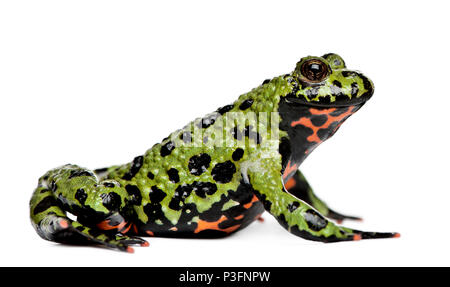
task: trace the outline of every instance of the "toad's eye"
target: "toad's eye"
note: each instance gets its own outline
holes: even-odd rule
[[[321,82],[322,81],[328,76],[329,72],[327,64],[318,59],[310,59],[303,63],[301,67],[301,73],[306,79],[308,81],[315,83]]]

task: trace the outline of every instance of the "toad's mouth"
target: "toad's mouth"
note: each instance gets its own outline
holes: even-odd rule
[[[295,106],[306,106],[324,108],[334,108],[354,106],[361,106],[365,104],[369,99],[371,97],[363,97],[354,99],[350,101],[340,102],[320,103],[322,102],[309,102],[305,100],[298,98],[290,98],[286,97],[285,100],[287,104]]]

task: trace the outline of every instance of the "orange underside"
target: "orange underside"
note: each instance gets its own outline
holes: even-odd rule
[[[231,226],[227,228],[220,228],[219,225],[222,222],[226,221],[228,218],[224,215],[223,215],[216,221],[208,221],[202,220],[200,219],[197,223],[197,227],[194,231],[194,233],[198,233],[205,230],[215,230],[222,231],[228,233],[230,233],[238,229],[241,225],[242,224],[237,224],[233,226]],[[243,205],[244,208],[247,209],[251,208],[253,204],[259,201],[255,194],[253,196],[250,202]],[[235,220],[239,220],[244,218],[244,214],[234,217]],[[151,236],[155,236],[153,232],[147,229],[146,233]],[[177,227],[173,227],[169,229],[172,231],[178,231]],[[255,219],[259,218],[260,214],[259,214]]]
[[[327,129],[332,123],[341,121],[352,114],[352,109],[353,111],[354,106],[350,106],[347,111],[337,116],[331,116],[330,114],[336,110],[336,108],[332,108],[328,109],[320,110],[312,108],[309,110],[312,115],[327,115],[327,121],[320,126],[314,126],[309,117],[302,117],[298,120],[291,123],[292,128],[293,127],[299,124],[311,129],[314,133],[306,138],[310,142],[322,143],[321,139],[318,137],[317,132],[321,129]]]
[[[211,222],[202,220],[197,221],[197,227],[194,233],[197,233],[204,230],[214,230],[223,231],[227,233],[230,233],[234,231],[241,226],[240,225],[240,224],[223,229],[218,226],[221,222],[225,221],[228,218],[224,215],[222,215],[222,216],[219,220]]]

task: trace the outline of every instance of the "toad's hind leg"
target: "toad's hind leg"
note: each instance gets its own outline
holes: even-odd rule
[[[33,227],[43,239],[61,243],[80,245],[97,244],[125,251],[131,252],[134,250],[128,245],[137,244],[147,247],[148,243],[144,239],[124,235],[131,227],[119,213],[119,209],[122,205],[121,194],[121,187],[114,181],[98,181],[91,171],[72,165],[67,165],[48,172],[40,178],[38,186],[35,190],[30,201],[30,216]],[[67,212],[77,215],[80,222],[71,219],[67,216]]]
[[[287,191],[291,194],[312,206],[323,215],[340,223],[345,219],[362,221],[362,219],[358,217],[346,215],[337,212],[328,207],[327,204],[315,195],[311,187],[302,173],[298,169],[297,172],[284,184]]]

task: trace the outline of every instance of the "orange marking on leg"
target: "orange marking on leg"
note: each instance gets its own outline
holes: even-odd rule
[[[178,230],[177,227],[173,227],[168,230],[174,231],[177,231]]]
[[[400,238],[401,237],[400,233],[395,233],[393,236],[393,238]]]
[[[356,234],[353,236],[353,240],[357,241],[362,239],[362,236],[360,234]]]
[[[257,218],[256,219],[260,222],[264,222],[264,218],[260,215],[259,215],[255,217]]]
[[[105,220],[97,224],[97,226],[99,229],[106,230],[118,229],[119,230],[123,228],[127,223],[124,221],[123,220],[120,224],[116,225],[113,226],[109,224],[110,222],[110,220]]]
[[[131,227],[132,224],[130,224],[130,225],[122,230],[120,230],[120,233],[124,234],[128,232]]]
[[[142,243],[139,245],[143,247],[148,247],[150,245],[149,242],[146,241]]]
[[[250,202],[246,204],[243,205],[243,207],[247,209],[251,207],[255,201],[256,202],[259,201],[257,197],[255,196],[257,195],[253,195],[253,196]]]
[[[226,233],[230,233],[234,231],[240,227],[240,224],[237,224],[237,225],[229,227],[225,229],[220,229],[218,230],[225,231]]]
[[[296,185],[296,181],[295,181],[294,177],[292,177],[284,184],[286,185],[284,185],[287,190],[288,190],[295,186]]]
[[[291,161],[289,160],[287,165],[283,173],[283,179],[286,179],[288,175],[294,171],[296,171],[298,167],[297,164],[293,164],[291,167]]]
[[[235,220],[239,220],[245,217],[243,216],[245,215],[240,215],[236,217],[234,217]]]
[[[60,227],[66,229],[64,228],[68,228],[69,224],[67,220],[63,219],[62,218],[59,222]]]
[[[146,230],[148,231],[145,231],[148,235],[153,236],[154,236],[154,233],[152,231]]]

